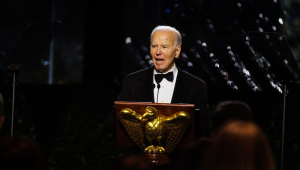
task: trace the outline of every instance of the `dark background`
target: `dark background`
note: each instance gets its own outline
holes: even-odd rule
[[[300,25],[299,12],[300,3],[296,1],[257,0],[227,1],[210,0],[186,1],[177,0],[171,1],[149,0],[112,1],[108,2],[61,0],[35,1],[8,0],[0,2],[0,59],[2,64],[28,24],[38,21],[51,21],[51,15],[55,15],[54,20],[63,22],[62,30],[55,36],[53,84],[48,82],[48,66],[49,50],[42,55],[34,67],[21,70],[17,77],[16,97],[15,102],[14,135],[27,135],[39,143],[48,159],[49,169],[83,169],[112,168],[113,163],[126,153],[127,149],[116,147],[114,134],[104,127],[104,122],[112,107],[120,91],[123,79],[126,74],[151,66],[151,60],[149,56],[149,41],[151,30],[158,25],[169,25],[175,27],[182,33],[183,41],[181,57],[176,61],[178,66],[204,80],[208,85],[209,103],[212,113],[219,102],[226,100],[240,100],[248,103],[254,113],[254,121],[266,132],[279,170],[280,164],[283,115],[283,85],[272,80],[282,73],[271,61],[274,56],[264,53],[257,56],[251,50],[247,36],[249,31],[274,32],[282,34],[287,40],[294,56],[289,56],[283,50],[278,58],[286,58],[289,62],[299,66],[300,50],[300,35],[298,30]],[[287,85],[285,132],[284,169],[300,169],[299,158],[299,126],[300,114],[299,85],[295,83]],[[1,137],[9,136],[11,128],[12,74],[2,67],[0,84],[5,103],[5,123],[1,133]]]

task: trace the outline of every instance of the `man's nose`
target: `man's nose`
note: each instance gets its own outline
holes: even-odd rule
[[[161,47],[158,47],[156,51],[156,54],[159,55],[161,54]]]

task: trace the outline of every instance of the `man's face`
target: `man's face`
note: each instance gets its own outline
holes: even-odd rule
[[[172,66],[173,68],[175,62],[175,58],[178,58],[179,55],[181,50],[181,46],[179,44],[176,48],[175,45],[175,39],[176,37],[174,32],[170,31],[155,31],[152,37],[150,48],[150,52],[156,71],[160,73],[165,73],[172,69]]]

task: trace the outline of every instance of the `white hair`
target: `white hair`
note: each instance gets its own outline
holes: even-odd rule
[[[150,40],[150,44],[152,41],[152,37],[154,33],[154,32],[159,31],[171,31],[175,33],[176,35],[175,47],[179,45],[182,45],[182,40],[181,35],[179,31],[173,27],[169,26],[158,26],[154,28],[151,34]]]

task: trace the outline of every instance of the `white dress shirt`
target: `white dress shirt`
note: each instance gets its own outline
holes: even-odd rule
[[[158,91],[156,80],[155,82],[155,74],[160,74],[162,73],[157,73],[155,69],[154,68],[153,81],[154,85],[155,83],[154,94],[154,99],[155,103],[171,103],[172,98],[174,90],[174,89],[176,82],[178,71],[178,70],[174,63],[174,65],[173,68],[169,71],[167,73],[163,73],[163,74],[167,74],[169,72],[173,71],[173,82],[171,82],[167,80],[164,78],[162,80],[159,84],[160,84],[160,87]]]

